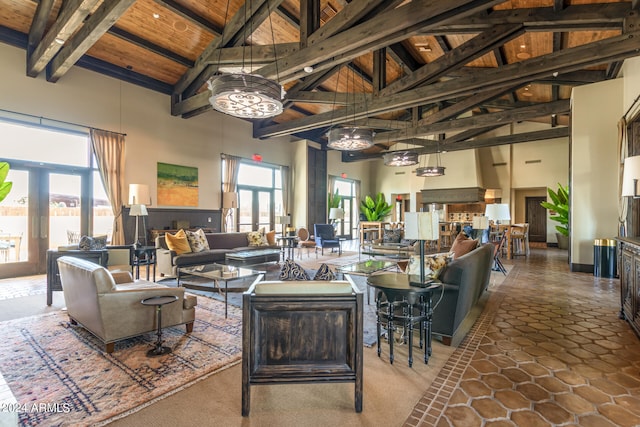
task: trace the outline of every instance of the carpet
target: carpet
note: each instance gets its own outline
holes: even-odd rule
[[[173,354],[149,359],[145,354],[156,338],[155,333],[117,342],[113,354],[104,353],[102,343],[82,327],[71,325],[65,313],[61,311],[50,314],[0,322],[0,371],[22,409],[19,415],[21,425],[29,426],[44,425],[101,425],[113,419],[136,411],[205,378],[240,362],[242,351],[241,345],[242,321],[241,311],[233,307],[229,308],[228,318],[224,319],[224,305],[218,301],[200,297],[196,309],[196,319],[193,332],[187,336],[184,325],[163,329],[164,344],[173,347]]]

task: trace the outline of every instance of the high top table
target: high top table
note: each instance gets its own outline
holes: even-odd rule
[[[367,277],[367,283],[376,289],[377,334],[378,338],[377,351],[379,358],[381,353],[381,347],[380,340],[382,323],[386,321],[390,353],[390,363],[394,362],[394,340],[393,335],[395,327],[399,325],[405,334],[405,339],[408,334],[409,355],[408,362],[411,368],[413,361],[413,332],[415,324],[419,324],[420,336],[420,348],[424,348],[424,361],[426,365],[432,352],[431,328],[432,324],[432,292],[441,287],[442,283],[437,281],[421,284],[419,276],[400,273],[380,273]]]

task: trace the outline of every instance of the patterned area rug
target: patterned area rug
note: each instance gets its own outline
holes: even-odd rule
[[[31,426],[78,425],[101,425],[116,417],[126,415],[182,389],[217,372],[240,362],[242,351],[241,345],[242,321],[241,311],[234,307],[229,307],[228,318],[224,319],[224,305],[215,300],[199,296],[193,333],[186,335],[184,325],[163,329],[164,344],[173,348],[173,353],[149,359],[145,354],[156,338],[155,334],[149,334],[116,343],[115,351],[111,354],[103,353],[103,346],[95,337],[79,326],[72,326],[64,312],[19,319],[0,323],[0,370],[21,408],[19,416],[21,425]]]

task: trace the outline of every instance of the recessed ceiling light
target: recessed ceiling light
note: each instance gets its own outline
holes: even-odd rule
[[[153,13],[153,18],[158,19],[160,18],[160,14],[156,13]]]
[[[62,45],[66,42],[61,38],[57,37],[56,39],[55,37],[55,42],[58,44]]]
[[[315,69],[311,66],[306,66],[302,69],[307,73],[312,73],[314,70]]]

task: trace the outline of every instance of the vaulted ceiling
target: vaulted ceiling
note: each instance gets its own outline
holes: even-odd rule
[[[33,78],[43,73],[53,85],[73,66],[80,66],[170,95],[171,114],[185,119],[211,111],[206,81],[216,73],[245,70],[279,81],[285,87],[284,112],[274,118],[253,121],[254,136],[262,139],[289,134],[326,144],[325,134],[330,127],[347,122],[376,128],[376,146],[366,151],[343,153],[344,162],[372,158],[402,146],[416,148],[421,154],[556,138],[568,135],[570,90],[576,86],[618,77],[623,59],[640,55],[638,1],[592,0],[351,0],[115,0],[0,0],[0,41],[26,49],[26,73]],[[495,137],[486,136],[490,131],[524,121],[547,123],[545,130]]]

